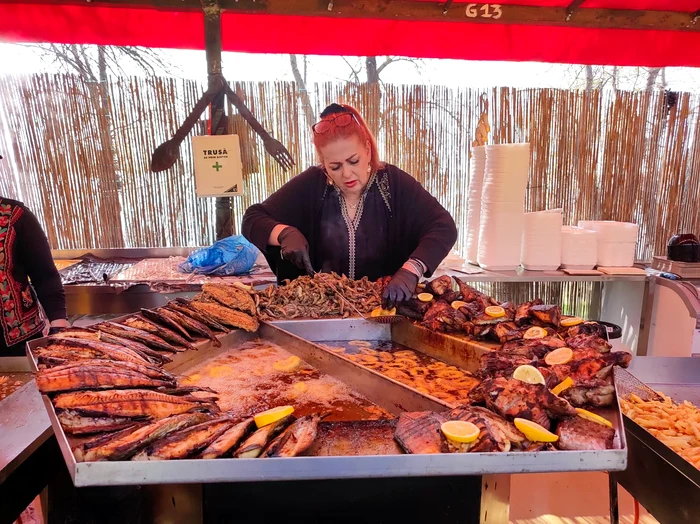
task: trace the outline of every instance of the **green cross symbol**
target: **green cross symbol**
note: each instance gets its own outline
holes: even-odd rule
[[[218,161],[212,166],[215,170],[216,168],[217,174],[219,171],[223,166],[218,163]]]

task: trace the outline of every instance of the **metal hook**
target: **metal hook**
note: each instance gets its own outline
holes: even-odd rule
[[[444,7],[443,11],[443,15],[446,15],[453,2],[453,0],[447,0]]]

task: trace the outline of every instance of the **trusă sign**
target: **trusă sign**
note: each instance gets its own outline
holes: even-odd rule
[[[239,139],[238,135],[215,135],[213,136],[195,136],[192,140],[192,146],[194,158],[196,193],[198,197],[238,196],[243,194],[242,181],[242,166]]]

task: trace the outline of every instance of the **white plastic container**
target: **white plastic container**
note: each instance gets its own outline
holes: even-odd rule
[[[561,208],[539,212],[525,213],[521,249],[521,266],[527,270],[536,271],[552,271],[559,268],[561,261],[561,244],[562,212]]]
[[[561,240],[561,267],[568,269],[581,270],[591,270],[597,265],[597,249],[598,233],[593,230],[589,230],[573,226],[563,226]]]
[[[632,267],[635,261],[636,245],[638,233],[638,225],[633,223],[606,221],[579,221],[579,227],[597,232],[597,265],[604,267]]]

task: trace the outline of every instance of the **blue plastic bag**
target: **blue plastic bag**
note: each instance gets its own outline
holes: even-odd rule
[[[192,252],[184,263],[179,264],[180,272],[222,276],[240,275],[249,272],[253,266],[259,254],[259,250],[241,235],[233,235],[216,242],[211,246]]]

